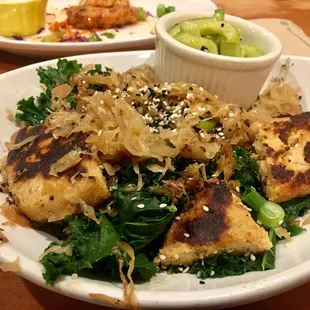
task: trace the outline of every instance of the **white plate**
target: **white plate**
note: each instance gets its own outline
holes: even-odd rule
[[[0,49],[24,55],[44,57],[61,57],[65,56],[89,53],[94,53],[110,51],[135,49],[137,50],[154,48],[155,43],[154,34],[151,33],[158,18],[148,18],[148,22],[140,22],[136,25],[131,25],[120,28],[114,39],[110,39],[103,37],[103,41],[98,42],[52,43],[43,42],[19,41],[11,38],[0,36]],[[177,11],[186,10],[213,11],[217,6],[209,0],[193,0],[189,1],[169,0],[162,1],[160,0],[131,0],[132,6],[141,7],[148,11],[154,16],[156,16],[156,8],[159,3],[163,3],[167,6],[175,6]],[[49,0],[47,12],[53,12],[51,8],[62,9],[71,5],[75,5],[80,1],[76,0]]]
[[[172,275],[160,274],[147,283],[136,285],[136,294],[143,307],[162,308],[213,307],[224,307],[251,302],[277,294],[302,284],[310,279],[310,252],[308,248],[310,231],[294,238],[292,243],[280,243],[277,248],[276,269],[271,271],[249,273],[242,276],[206,280],[205,285],[201,285],[194,275],[184,274]],[[19,255],[21,267],[20,275],[41,286],[45,285],[41,275],[43,270],[38,261],[38,257],[53,238],[45,233],[26,228],[17,227],[13,229],[6,226],[1,226],[10,242],[0,247],[0,262],[14,261]],[[0,76],[0,93],[2,97],[2,104],[0,116],[0,141],[8,140],[10,136],[16,129],[15,125],[7,120],[3,109],[7,107],[15,111],[16,102],[22,98],[38,94],[41,91],[35,69],[40,65],[56,65],[56,59],[15,70]],[[122,295],[122,289],[119,284],[104,282],[81,278],[74,280],[69,277],[65,277],[56,284],[53,290],[72,297],[90,302],[104,304],[104,302],[88,298],[88,293],[103,293],[120,299]],[[81,63],[100,63],[119,71],[124,71],[131,67],[144,63],[152,65],[154,61],[154,51],[142,51],[138,52],[110,53],[74,57]],[[294,65],[290,70],[289,78],[294,84],[302,89],[302,102],[305,108],[309,110],[310,106],[310,89],[308,85],[310,77],[310,58],[290,57]],[[273,70],[272,75],[278,76],[286,57],[282,57]],[[5,218],[0,215],[0,223],[6,222]],[[2,143],[0,149],[0,156],[4,154]],[[4,200],[4,194],[0,198]]]

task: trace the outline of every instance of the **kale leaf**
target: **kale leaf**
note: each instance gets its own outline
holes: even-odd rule
[[[77,273],[84,269],[91,269],[95,263],[108,256],[114,256],[113,249],[117,244],[119,238],[112,224],[108,221],[106,217],[102,215],[100,225],[86,217],[78,218],[67,217],[66,220],[68,222],[70,229],[70,233],[67,239],[62,245],[63,246],[71,245],[72,249],[72,257],[64,253],[49,253],[42,258],[41,262],[45,268],[44,278],[47,283],[52,285],[60,274],[65,274],[69,275],[73,273]],[[56,244],[52,243],[49,248]]]
[[[118,189],[113,192],[112,195],[116,207],[118,211],[118,215],[112,220],[114,225],[122,240],[123,240],[129,244],[137,251],[141,251],[155,239],[163,234],[169,227],[175,216],[177,209],[175,206],[169,206],[170,200],[166,197],[157,197],[149,191],[130,192],[130,193]]]
[[[305,231],[305,229],[291,223],[297,218],[304,215],[306,211],[310,210],[310,195],[307,196],[303,197],[295,198],[289,201],[282,203],[281,204],[281,205],[285,211],[285,215],[284,220],[282,225],[291,235],[291,237],[298,235]]]
[[[190,268],[189,273],[196,274],[198,278],[202,279],[211,278],[220,278],[228,276],[241,275],[247,272],[256,271],[261,271],[274,269],[275,265],[276,237],[274,230],[269,230],[269,238],[273,245],[272,249],[263,254],[257,255],[255,256],[256,260],[252,260],[250,256],[234,256],[226,253],[215,256],[193,264]]]
[[[112,70],[111,68],[107,67],[105,67],[105,71],[102,70],[102,65],[100,64],[95,64],[95,68],[88,71],[87,72],[86,74],[95,75],[93,74],[97,73],[101,75],[108,76],[111,74]]]
[[[69,61],[65,59],[59,59],[57,63],[57,67],[55,68],[49,66],[46,68],[40,67],[36,70],[40,78],[40,82],[46,86],[46,95],[50,95],[53,88],[58,85],[69,83],[71,75],[79,72],[83,64],[79,64],[76,60],[72,61]]]
[[[70,232],[66,240],[60,245],[64,247],[68,245],[72,246],[72,255],[70,256],[64,253],[55,253],[51,252],[44,256],[41,261],[45,269],[43,276],[47,284],[53,285],[59,275],[69,275],[75,273],[92,278],[113,277],[119,280],[118,266],[113,249],[117,246],[120,238],[110,221],[102,214],[100,225],[86,217],[67,217],[65,221],[69,224]],[[147,280],[156,274],[157,268],[155,264],[147,259],[144,254],[138,254],[135,260],[134,276],[140,279]],[[123,255],[125,264],[126,269],[130,260],[128,254],[123,251]],[[59,244],[52,242],[48,248]]]
[[[34,97],[29,97],[28,99],[24,99],[20,100],[17,104],[17,112],[15,116],[15,120],[22,121],[26,122],[31,125],[37,125],[41,124],[44,120],[50,113],[48,109],[50,106],[50,99],[45,93],[41,93],[40,96],[35,99]]]
[[[243,189],[250,186],[254,186],[257,189],[261,188],[260,187],[260,183],[258,179],[259,167],[257,163],[253,158],[251,153],[242,147],[234,147],[233,152],[236,164],[236,165],[233,178],[239,181]]]
[[[14,118],[18,121],[22,121],[26,122],[30,125],[40,125],[50,113],[51,99],[51,93],[53,88],[57,85],[68,83],[71,75],[78,72],[83,65],[77,63],[77,61],[69,61],[65,59],[59,59],[57,63],[57,68],[53,68],[49,66],[46,68],[40,67],[36,70],[40,78],[40,82],[46,86],[46,91],[41,93],[37,98],[29,97],[29,98],[20,100],[17,104],[17,112]],[[76,107],[75,94],[77,90],[73,90],[67,98],[68,101],[73,108]]]

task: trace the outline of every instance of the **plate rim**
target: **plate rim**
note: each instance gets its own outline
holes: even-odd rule
[[[307,282],[310,278],[310,258],[302,263],[272,275],[268,277],[268,271],[265,271],[266,277],[261,279],[242,284],[218,288],[201,290],[165,292],[161,291],[146,291],[148,290],[137,291],[138,298],[143,306],[154,308],[184,308],[196,306],[197,307],[221,307],[244,304],[249,300],[252,302],[270,297],[294,288]],[[88,297],[88,292],[81,292],[68,287],[51,287],[46,285],[41,275],[31,273],[31,268],[24,267],[24,265],[38,264],[38,261],[34,261],[24,255],[21,255],[13,246],[8,244],[13,252],[22,258],[22,269],[18,274],[24,278],[36,284],[55,292],[84,301],[103,305],[103,302]],[[116,52],[89,54],[67,57],[66,59],[86,62],[91,58],[96,58],[104,60],[105,57],[126,57],[126,55],[134,57],[152,57],[155,53],[154,49],[153,50],[139,51]],[[7,78],[29,70],[34,70],[40,66],[54,65],[58,58],[33,64],[1,74],[0,77],[0,82]],[[298,60],[310,62],[310,57],[282,55],[278,62],[283,60],[289,58],[293,61]],[[0,251],[0,262],[8,262],[7,258]],[[216,292],[216,296],[208,295],[208,291]],[[171,293],[174,293],[174,300],[171,300]],[[104,290],[105,285],[101,286]],[[235,292],[228,292],[232,290]]]

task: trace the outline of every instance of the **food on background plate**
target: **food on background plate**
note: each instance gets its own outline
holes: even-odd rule
[[[182,21],[174,26],[167,32],[176,40],[190,47],[209,53],[235,57],[258,57],[265,54],[260,49],[253,45],[242,44],[242,30],[228,23],[225,19],[225,12],[221,9],[217,9],[214,13],[213,17],[196,18],[188,20]]]
[[[23,1],[13,0],[2,0],[0,3],[0,35],[7,36],[26,36],[34,34],[40,30],[45,24],[45,19],[47,0],[27,0]]]
[[[261,94],[254,105],[247,111],[236,105],[223,102],[198,85],[187,83],[166,83],[157,79],[151,66],[141,65],[121,74],[100,64],[83,66],[75,61],[60,59],[56,67],[38,68],[37,72],[46,89],[39,96],[26,98],[18,102],[15,121],[24,128],[16,132],[7,145],[9,152],[3,161],[1,170],[6,185],[5,190],[11,194],[6,206],[31,220],[35,227],[38,223],[63,229],[57,236],[61,241],[51,243],[40,258],[45,270],[43,276],[46,282],[52,285],[61,274],[87,276],[92,274],[100,278],[122,279],[126,301],[131,303],[134,292],[133,281],[148,280],[162,270],[172,273],[192,273],[200,279],[239,275],[249,271],[263,271],[275,268],[276,241],[303,233],[304,229],[293,222],[310,209],[308,191],[291,191],[285,202],[278,204],[266,198],[276,197],[278,186],[266,186],[262,161],[268,161],[265,150],[258,146],[277,140],[258,133],[268,126],[289,126],[295,139],[301,139],[304,129],[293,130],[293,121],[307,119],[308,113],[301,110],[298,91],[281,78],[274,78],[268,89]],[[304,164],[304,157],[295,157],[296,168]],[[281,131],[273,130],[272,134],[280,139]],[[30,190],[38,195],[29,199]]]

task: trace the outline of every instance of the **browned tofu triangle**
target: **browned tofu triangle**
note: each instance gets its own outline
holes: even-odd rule
[[[190,265],[194,262],[219,253],[226,252],[234,254],[257,253],[263,252],[268,250],[273,246],[269,240],[267,232],[255,222],[238,197],[233,194],[224,182],[220,181],[216,183],[210,183],[199,193],[195,197],[192,208],[180,215],[180,219],[175,221],[168,232],[163,247],[160,251],[158,256],[155,261],[164,265]]]

